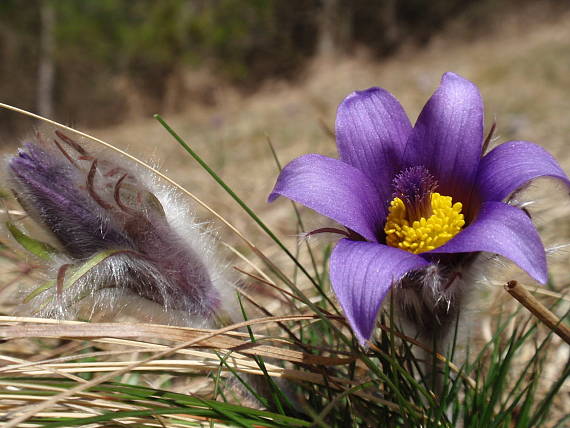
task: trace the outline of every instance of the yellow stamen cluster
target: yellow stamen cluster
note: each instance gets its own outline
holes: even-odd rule
[[[432,250],[443,245],[460,232],[465,223],[464,216],[461,212],[463,205],[459,202],[453,204],[451,196],[443,196],[438,193],[431,193],[431,216],[412,221],[412,225],[407,218],[406,207],[400,198],[396,197],[390,202],[389,212],[384,229],[386,236],[386,241],[389,246],[397,247],[415,254]]]

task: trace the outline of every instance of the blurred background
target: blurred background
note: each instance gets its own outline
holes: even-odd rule
[[[151,115],[159,112],[254,209],[267,213],[265,218],[295,245],[295,232],[289,204],[282,202],[267,206],[265,201],[278,173],[266,140],[270,139],[283,163],[310,151],[335,156],[334,121],[337,104],[351,91],[372,86],[383,86],[400,99],[413,121],[445,71],[454,71],[479,84],[486,104],[488,126],[496,117],[498,142],[513,138],[532,140],[551,150],[569,172],[567,145],[570,133],[570,2],[558,0],[288,0],[27,0],[0,0],[0,101],[26,109],[80,129],[160,164],[172,177],[199,195],[213,195],[207,201],[243,229],[257,233],[258,228],[235,213],[235,205],[178,146]],[[11,152],[36,125],[32,120],[11,112],[0,111],[0,151]]]
[[[32,0],[28,1],[1,0],[0,7],[0,95],[3,101],[82,127],[106,127],[134,118],[180,111],[191,106],[213,106],[225,104],[220,87],[228,86],[249,97],[269,82],[300,83],[314,59],[365,56],[371,61],[381,63],[407,49],[422,51],[440,35],[466,44],[501,30],[509,21],[518,20],[525,33],[533,26],[556,18],[570,4],[566,1],[484,0],[189,0],[81,0]],[[2,134],[13,131],[19,121],[1,116]]]
[[[152,163],[204,201],[232,223],[291,278],[296,278],[296,267],[222,189],[181,148],[152,116],[158,112],[263,220],[284,243],[304,261],[309,260],[289,201],[266,202],[279,171],[269,145],[270,140],[282,165],[302,154],[313,152],[335,157],[334,124],[337,105],[352,91],[378,85],[394,93],[414,121],[444,72],[453,71],[478,84],[485,102],[487,130],[496,119],[495,144],[515,138],[536,142],[550,151],[570,174],[570,0],[25,0],[0,0],[0,101],[37,113],[98,137]],[[556,249],[550,257],[551,289],[566,292],[569,282],[570,200],[560,188],[546,182],[531,189],[536,208],[532,214],[547,247]],[[483,320],[467,327],[488,342],[493,320],[509,307],[516,307],[501,286],[514,277],[529,285],[531,279],[512,275],[513,269],[496,278],[482,300],[476,300],[474,311]],[[12,154],[40,123],[20,114],[0,109],[0,157]],[[0,266],[0,314],[11,314],[22,299],[28,265]],[[543,379],[556,379],[567,358],[569,348],[560,343],[548,361]],[[56,354],[37,351],[39,344],[2,343],[4,351],[32,359]],[[213,226],[224,241],[247,255],[251,253],[241,240],[218,223]],[[306,231],[328,226],[327,220],[300,206]],[[312,238],[319,260],[325,257],[325,247],[338,238],[324,234]],[[568,415],[567,384],[555,407],[554,419]],[[238,280],[260,295],[268,289],[241,275]],[[531,346],[517,354],[522,368],[537,349]],[[249,271],[251,266],[226,252],[228,262]],[[267,300],[276,314],[284,310],[282,301],[272,298]],[[207,220],[212,214],[200,209],[197,215]],[[0,194],[8,194],[5,182],[0,180]]]

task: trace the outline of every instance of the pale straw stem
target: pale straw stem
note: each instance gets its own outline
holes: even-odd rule
[[[552,330],[567,343],[570,344],[570,328],[554,314],[543,305],[521,284],[516,281],[509,281],[505,286],[506,291],[508,292],[535,316]]]

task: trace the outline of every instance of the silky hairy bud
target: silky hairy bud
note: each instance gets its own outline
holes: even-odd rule
[[[224,279],[223,266],[216,258],[211,233],[195,221],[187,204],[180,205],[180,196],[172,189],[160,183],[144,169],[130,162],[93,153],[57,129],[49,135],[38,135],[33,142],[28,142],[8,163],[9,184],[21,205],[32,218],[51,233],[61,248],[61,253],[52,257],[54,285],[36,293],[31,301],[40,314],[48,316],[77,316],[77,308],[91,297],[93,313],[115,308],[120,300],[125,307],[125,296],[136,295],[157,305],[164,313],[177,312],[169,321],[179,324],[208,326],[228,306],[223,300],[232,294],[229,280]]]

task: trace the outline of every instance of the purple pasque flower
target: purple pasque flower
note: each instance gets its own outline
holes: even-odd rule
[[[59,300],[68,306],[85,295],[100,295],[102,291],[111,296],[104,304],[100,298],[97,302],[98,309],[112,309],[118,297],[126,293],[135,294],[161,307],[165,312],[178,311],[181,317],[177,322],[185,324],[206,325],[216,319],[223,306],[221,290],[226,285],[212,253],[211,240],[190,216],[187,206],[179,207],[171,190],[146,177],[145,171],[121,159],[113,159],[89,152],[77,142],[58,130],[51,135],[38,134],[35,141],[27,143],[7,162],[10,185],[20,203],[35,221],[45,227],[61,246],[64,254],[53,257],[57,277]],[[92,258],[98,255],[108,255],[82,275],[74,286],[64,290],[63,283]],[[62,312],[59,307],[44,305],[43,315],[57,315]]]
[[[570,185],[567,177],[553,157],[537,145],[524,141],[511,141],[500,145],[484,156],[483,149],[483,104],[478,88],[471,82],[453,73],[445,73],[439,87],[428,101],[413,127],[400,104],[387,90],[376,88],[351,93],[339,106],[335,123],[339,160],[311,153],[288,163],[279,176],[268,201],[284,196],[302,204],[338,222],[348,230],[337,244],[330,258],[330,277],[334,291],[359,341],[363,344],[370,338],[380,305],[393,285],[396,289],[433,287],[429,292],[444,293],[461,274],[460,268],[472,262],[474,256],[482,252],[501,255],[511,260],[542,284],[547,281],[547,266],[544,247],[530,218],[524,211],[506,202],[510,196],[532,179],[543,176],[555,177]],[[416,316],[416,325],[426,321],[424,316]],[[447,300],[445,312],[449,312],[449,298],[444,296]],[[433,297],[435,305],[441,300],[437,295]],[[440,311],[432,310],[432,315],[437,318]]]

